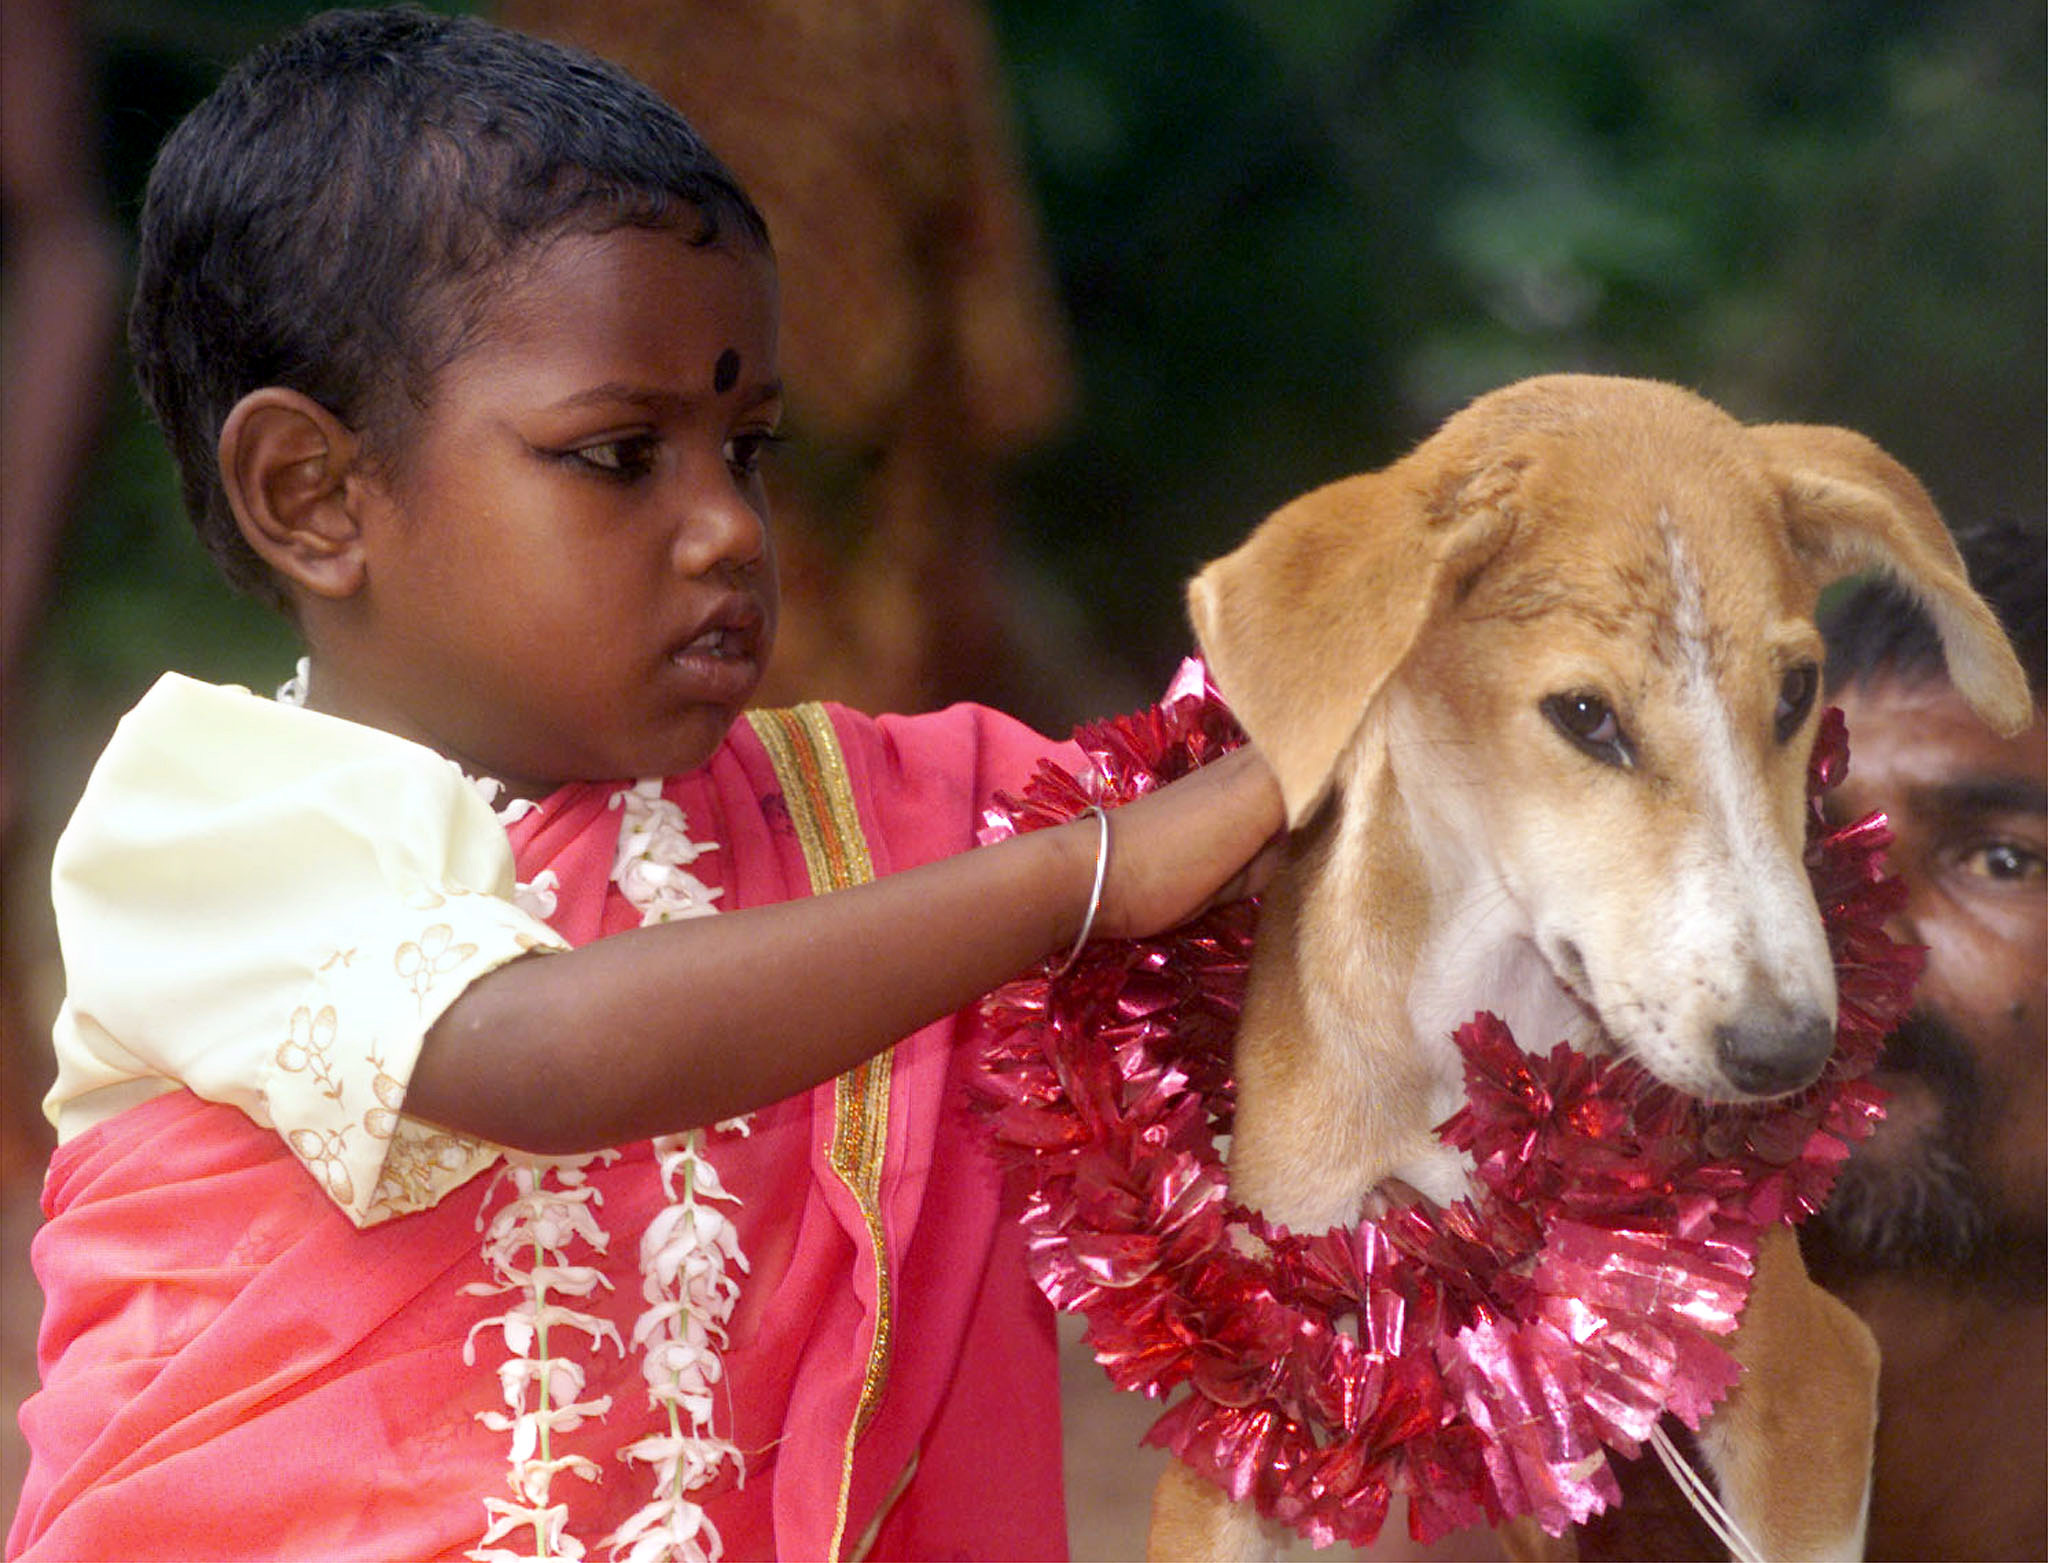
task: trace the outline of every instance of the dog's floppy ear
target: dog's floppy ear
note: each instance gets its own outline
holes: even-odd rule
[[[1339,481],[1296,500],[1272,515],[1234,552],[1212,563],[1189,584],[1188,603],[1195,634],[1219,689],[1278,777],[1291,826],[1302,824],[1326,792],[1339,757],[1379,692],[1407,656],[1442,601],[1489,553],[1508,523],[1505,501],[1519,468],[1458,484],[1432,483],[1430,470],[1413,457],[1391,469]]]
[[[1782,424],[1753,427],[1780,481],[1795,548],[1815,566],[1820,584],[1875,568],[1894,578],[1926,611],[1941,639],[1951,681],[1965,700],[1994,728],[2008,734],[2024,728],[2034,715],[2027,680],[1994,616],[1969,585],[1965,567],[1931,498],[1910,471],[1865,437],[1841,428]]]

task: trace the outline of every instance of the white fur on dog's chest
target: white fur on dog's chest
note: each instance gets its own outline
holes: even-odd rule
[[[1462,1064],[1452,1036],[1482,1011],[1499,1016],[1524,1046],[1543,1053],[1561,1041],[1585,1051],[1605,1051],[1586,1012],[1559,985],[1502,901],[1495,900],[1490,911],[1476,911],[1468,918],[1453,918],[1437,931],[1422,955],[1409,996],[1409,1017],[1418,1050],[1430,1060],[1434,1083],[1431,1101],[1432,1123],[1442,1123],[1465,1103]],[[1398,1168],[1394,1175],[1442,1205],[1471,1193],[1469,1157],[1446,1148]]]

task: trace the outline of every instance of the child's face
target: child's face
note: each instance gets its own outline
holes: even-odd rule
[[[696,248],[667,230],[563,235],[508,276],[472,345],[437,375],[430,401],[389,474],[366,482],[365,580],[333,645],[316,647],[314,704],[415,738],[530,797],[566,781],[671,774],[702,765],[757,686],[774,638],[778,593],[758,463],[781,415],[774,271],[771,259],[747,247]]]

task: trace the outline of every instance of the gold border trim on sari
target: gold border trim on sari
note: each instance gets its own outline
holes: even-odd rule
[[[873,880],[873,863],[861,826],[848,769],[825,707],[807,702],[794,708],[746,713],[776,772],[807,866],[814,896]],[[892,1334],[892,1288],[880,1202],[882,1171],[886,1155],[893,1049],[855,1067],[834,1082],[834,1119],[827,1161],[855,1200],[869,1232],[875,1262],[876,1323],[859,1402],[845,1441],[839,1497],[830,1555],[838,1558],[847,1524],[855,1445],[872,1418],[888,1377]]]

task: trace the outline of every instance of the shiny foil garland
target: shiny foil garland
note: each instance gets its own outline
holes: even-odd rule
[[[1027,975],[989,998],[975,1093],[1023,1196],[1026,1237],[1036,1282],[1056,1307],[1084,1315],[1096,1357],[1118,1387],[1172,1401],[1145,1439],[1316,1544],[1372,1542],[1399,1494],[1417,1540],[1527,1514],[1555,1535],[1619,1500],[1607,1450],[1634,1457],[1664,1411],[1697,1428],[1740,1371],[1721,1344],[1744,1307],[1762,1232],[1818,1209],[1850,1149],[1881,1117],[1883,1093],[1865,1078],[1908,1003],[1920,952],[1894,945],[1881,928],[1904,894],[1880,869],[1889,834],[1881,815],[1830,830],[1816,801],[1848,764],[1841,714],[1826,713],[1809,772],[1808,866],[1836,960],[1840,1017],[1836,1051],[1820,1082],[1802,1094],[1752,1108],[1682,1098],[1631,1063],[1556,1049],[1526,1053],[1497,1018],[1482,1013],[1458,1032],[1468,1100],[1437,1133],[1474,1163],[1474,1193],[1447,1208],[1390,1185],[1357,1228],[1292,1234],[1232,1200],[1217,1138],[1231,1127],[1231,1049],[1254,932],[1255,908],[1230,904],[1163,938],[1092,944],[1065,976]],[[1050,763],[987,815],[986,840],[1065,822],[1091,804],[1121,805],[1244,742],[1199,662],[1188,662],[1159,706],[1076,733],[1091,766],[1078,777]]]

